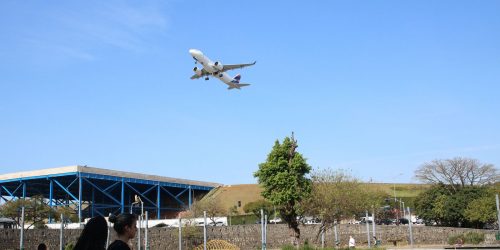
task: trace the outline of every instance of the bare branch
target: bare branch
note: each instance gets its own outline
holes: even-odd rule
[[[499,180],[498,170],[491,164],[481,164],[478,160],[474,159],[460,157],[456,157],[452,159],[440,160],[434,160],[429,163],[422,164],[415,172],[415,177],[423,182],[431,184],[440,184],[440,183],[448,185],[455,191],[457,187],[461,187],[479,185],[483,185],[498,182]]]

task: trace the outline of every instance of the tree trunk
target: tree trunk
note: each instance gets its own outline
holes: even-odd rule
[[[292,245],[297,247],[297,249],[299,248],[300,244],[300,230],[298,227],[298,223],[293,223],[293,225],[289,225],[289,229],[290,241]]]

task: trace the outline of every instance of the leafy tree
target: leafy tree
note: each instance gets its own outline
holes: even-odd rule
[[[496,183],[496,185],[489,187],[486,193],[481,197],[479,197],[469,203],[465,211],[465,217],[470,221],[476,223],[476,227],[481,227],[487,223],[496,223],[497,218],[497,214],[495,196],[496,194],[500,193],[500,183]]]
[[[54,217],[55,211],[45,204],[42,196],[34,196],[34,197],[23,199],[12,200],[1,205],[0,208],[0,213],[1,215],[12,219],[16,221],[19,226],[21,225],[21,209],[24,205],[25,209],[25,225],[28,225],[28,228],[39,224],[44,222],[49,216],[49,214]]]
[[[253,213],[256,217],[260,219],[261,217],[261,209],[263,209],[265,215],[266,214],[270,214],[273,209],[273,205],[269,202],[265,200],[258,200],[258,201],[247,203],[243,208],[244,212],[247,213]]]
[[[468,220],[473,222],[477,222],[476,226],[486,223],[494,223],[496,219],[497,213],[496,215],[495,197],[493,196],[489,197],[485,196],[472,201],[467,207],[465,211],[465,216]]]
[[[313,183],[312,188],[312,193],[309,199],[305,202],[305,206],[307,214],[321,218],[322,225],[319,232],[332,227],[335,223],[345,219],[351,219],[356,215],[364,213],[367,210],[371,211],[372,206],[378,208],[386,195],[384,192],[371,191],[364,185],[354,177],[342,170],[333,171],[328,169],[311,173],[311,178]]]
[[[469,204],[476,199],[484,196],[487,192],[487,187],[470,186],[460,189],[450,194],[450,188],[445,185],[437,185],[422,193],[417,197],[415,202],[416,208],[416,213],[427,222],[435,221],[438,225],[447,226],[459,226],[466,227],[475,225],[475,223],[468,219],[465,212]]]
[[[301,214],[301,209],[300,205],[303,200],[307,199],[311,192],[311,180],[305,176],[310,172],[311,168],[306,162],[306,160],[300,153],[296,152],[297,143],[292,134],[291,138],[286,137],[281,144],[277,139],[271,152],[267,156],[266,162],[259,164],[259,170],[254,173],[254,177],[258,178],[258,182],[263,188],[262,196],[276,206],[282,219],[286,222],[291,232],[293,244],[298,244],[300,237],[299,223],[296,217]]]
[[[499,177],[497,169],[491,164],[481,164],[478,160],[469,158],[455,157],[456,158],[443,160],[439,159],[426,163],[419,167],[415,172],[415,177],[423,182],[431,184],[443,184],[452,191],[457,191],[457,189],[469,186],[491,184],[499,181]]]

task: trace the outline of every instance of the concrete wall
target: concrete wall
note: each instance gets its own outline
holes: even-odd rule
[[[207,227],[208,239],[222,239],[238,246],[242,249],[260,249],[261,235],[260,225],[241,225],[239,226],[217,227]],[[500,242],[495,241],[495,231],[457,228],[431,227],[418,226],[413,228],[414,245],[447,245],[447,240],[449,235],[459,234],[468,231],[481,231],[486,233],[486,245],[500,244]],[[150,228],[149,233],[151,249],[178,249],[178,228]],[[59,230],[46,229],[34,230],[25,230],[25,249],[35,249],[40,242],[44,242],[51,249],[59,249]],[[409,245],[408,226],[377,226],[377,237],[382,240],[382,245],[392,245],[395,240],[399,246]],[[367,245],[366,225],[340,225],[338,229],[341,245],[346,246],[350,234],[355,238],[358,246]],[[276,249],[289,243],[289,231],[286,225],[280,224],[268,226],[268,249]],[[0,249],[19,249],[19,230],[7,229],[0,229]],[[195,246],[203,243],[203,227],[198,227],[191,231],[190,236],[183,239],[183,249],[191,249]],[[320,239],[315,239],[319,229],[318,225],[308,225],[301,227],[301,240],[320,246]],[[75,242],[82,230],[65,230],[65,242]],[[332,247],[334,243],[333,229],[325,233],[325,241],[327,246]],[[135,248],[136,242],[131,242]],[[112,241],[116,235],[112,234]]]

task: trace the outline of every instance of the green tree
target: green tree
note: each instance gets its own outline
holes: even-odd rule
[[[0,214],[5,217],[10,218],[16,221],[19,226],[21,221],[21,209],[24,205],[25,209],[25,224],[29,228],[35,225],[39,225],[43,223],[47,218],[48,220],[49,214],[54,217],[55,211],[49,207],[45,202],[44,204],[44,198],[41,196],[34,196],[34,197],[23,199],[12,200],[5,203],[0,206]]]
[[[456,226],[469,227],[478,224],[468,219],[466,212],[467,206],[476,199],[484,196],[487,192],[487,187],[481,186],[469,186],[462,188],[450,193],[451,188],[446,185],[437,185],[420,194],[415,200],[416,212],[419,216],[427,222],[435,221],[438,225],[447,226]]]
[[[260,219],[261,217],[261,209],[263,209],[264,213],[269,215],[273,210],[273,205],[269,202],[265,200],[257,200],[259,201],[251,202],[247,203],[243,208],[244,212],[247,213],[253,213],[256,217]]]
[[[496,219],[497,213],[496,215],[495,197],[493,196],[490,197],[486,196],[474,200],[470,203],[468,205],[465,211],[465,216],[469,221],[476,222],[476,227],[482,224],[487,223],[494,223]]]
[[[311,171],[311,167],[306,163],[306,160],[300,153],[296,152],[297,144],[292,132],[291,138],[286,137],[281,144],[277,139],[274,145],[272,151],[268,154],[266,162],[259,164],[259,170],[254,173],[254,177],[258,178],[258,182],[263,188],[262,196],[276,206],[282,219],[286,222],[291,231],[292,239],[292,244],[297,245],[300,239],[300,233],[297,217],[301,213],[301,209],[300,205],[303,200],[307,199],[311,192],[311,180],[305,176]]]
[[[500,183],[498,183],[488,188],[488,189],[482,197],[479,197],[469,203],[465,211],[465,217],[470,221],[476,223],[476,227],[481,227],[487,223],[496,223],[497,217],[495,195],[500,192]]]

